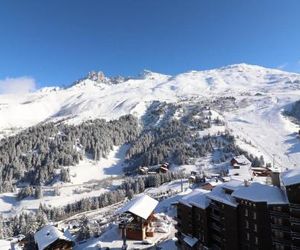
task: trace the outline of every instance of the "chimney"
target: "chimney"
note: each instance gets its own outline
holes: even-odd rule
[[[272,172],[271,170],[271,175],[272,185],[275,186],[280,187],[280,172],[275,170],[273,170]]]

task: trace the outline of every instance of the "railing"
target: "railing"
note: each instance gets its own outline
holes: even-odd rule
[[[290,232],[290,228],[292,228],[288,225],[276,224],[271,223],[271,228],[274,229],[275,229],[286,232]]]
[[[215,230],[219,232],[223,231],[222,230],[222,228],[215,223],[211,223],[210,227]]]
[[[221,221],[221,216],[213,214],[212,212],[209,216],[211,217],[209,218],[212,218],[216,220],[217,221]]]
[[[291,203],[289,204],[290,208],[299,209],[300,209],[300,204]]]
[[[280,243],[282,245],[290,246],[292,241],[291,240],[291,239],[284,238],[280,238],[272,237],[272,241],[278,243]]]
[[[274,216],[276,216],[276,218],[280,217],[285,218],[289,218],[289,213],[287,212],[282,212],[271,210],[269,210],[269,213],[272,218],[272,214]]]
[[[216,241],[221,243],[222,242],[222,238],[220,236],[213,234],[212,233],[211,238]]]

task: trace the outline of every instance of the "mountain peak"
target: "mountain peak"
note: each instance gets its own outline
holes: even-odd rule
[[[147,79],[151,80],[155,79],[168,78],[171,76],[155,72],[145,69],[139,74],[139,77],[142,79]]]
[[[89,72],[86,78],[87,79],[97,82],[106,82],[110,79],[106,77],[105,77],[104,73],[101,71],[92,71],[90,72]]]

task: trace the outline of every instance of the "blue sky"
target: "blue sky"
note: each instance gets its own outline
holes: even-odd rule
[[[108,75],[136,75],[144,69],[170,74],[177,74],[185,71],[207,69],[242,62],[270,67],[279,67],[286,70],[300,72],[300,1],[296,0],[151,0],[36,0],[16,1],[2,0],[0,4],[0,79],[24,77],[30,78],[39,87],[50,85],[67,85],[92,70],[102,70]]]

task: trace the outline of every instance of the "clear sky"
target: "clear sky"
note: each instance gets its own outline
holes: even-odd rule
[[[144,69],[170,74],[175,74],[190,70],[202,70],[242,62],[270,67],[277,67],[290,71],[300,72],[300,0],[108,0],[32,0],[20,1],[2,0],[0,6],[0,79],[28,76],[34,78],[39,87],[49,85],[67,85],[92,70],[101,70],[109,76],[116,75],[136,75]]]

